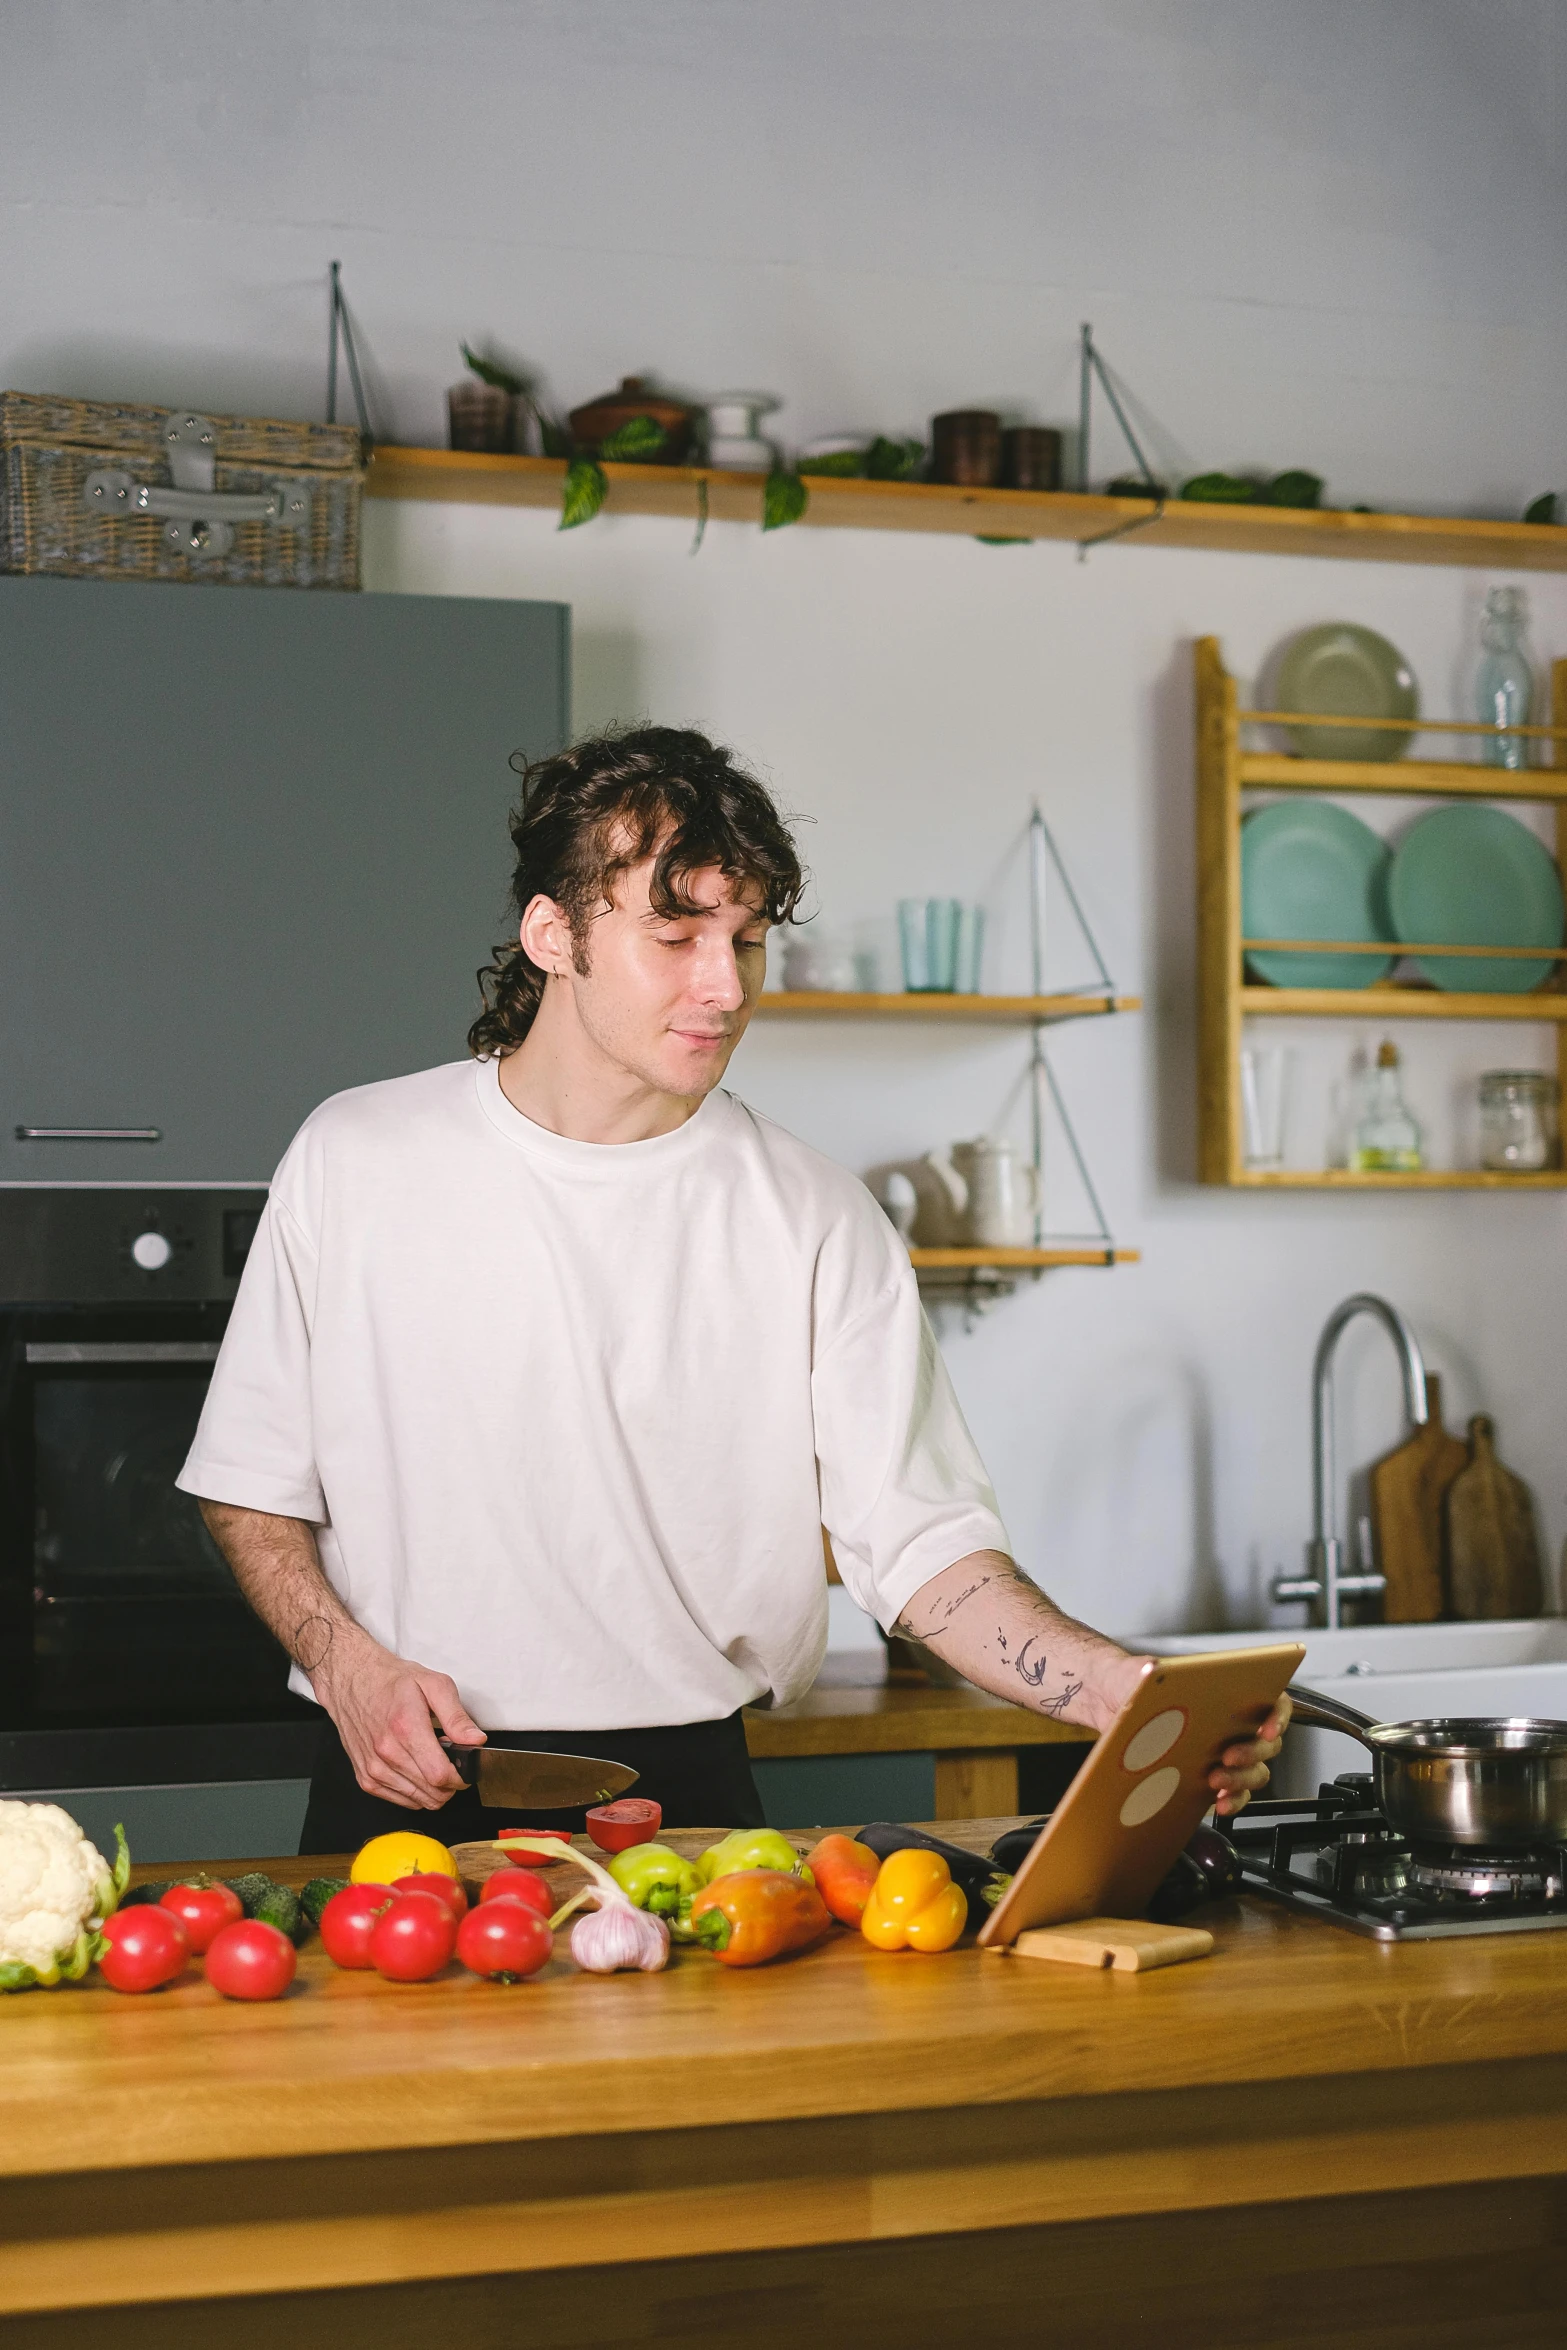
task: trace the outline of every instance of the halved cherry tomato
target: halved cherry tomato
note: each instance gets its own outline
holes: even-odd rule
[[[523,1904],[534,1914],[547,1919],[556,1905],[550,1890],[538,1875],[530,1871],[506,1865],[495,1871],[485,1882],[480,1894],[480,1905],[506,1900]]]
[[[498,1833],[504,1851],[509,1837],[528,1835],[548,1839],[561,1846],[563,1854],[570,1850],[571,1838],[568,1831],[544,1828],[537,1829],[503,1828]],[[517,1849],[511,1856],[513,1865],[524,1868],[542,1868],[551,1865],[551,1855]]]
[[[514,1897],[481,1903],[464,1917],[457,1929],[455,1955],[469,1971],[492,1980],[514,1982],[535,1974],[552,1956],[553,1938],[545,1919]]]
[[[287,1935],[263,1920],[251,1919],[223,1926],[207,1950],[205,1969],[208,1982],[226,1998],[247,2001],[266,2001],[282,1996],[294,1979],[297,1963],[295,1948]]]
[[[372,1930],[369,1945],[371,1961],[378,1972],[391,1981],[413,1982],[428,1980],[441,1971],[451,1958],[458,1925],[449,1907],[429,1893],[415,1891],[396,1894]]]
[[[221,1928],[242,1918],[244,1913],[240,1899],[228,1886],[220,1884],[203,1887],[187,1884],[176,1884],[160,1897],[159,1906],[177,1918],[183,1927],[189,1949],[195,1956],[204,1954]]]
[[[375,1925],[395,1897],[390,1887],[367,1883],[351,1884],[330,1897],[322,1911],[319,1926],[320,1939],[328,1955],[339,1968],[369,1970],[373,1965],[368,1944]]]
[[[157,1989],[180,1975],[190,1954],[185,1931],[179,1919],[157,1905],[140,1905],[111,1914],[101,1929],[108,1946],[97,1963],[104,1980],[119,1992],[140,1993]]]
[[[449,1908],[454,1919],[460,1920],[469,1907],[466,1894],[459,1880],[431,1872],[416,1872],[395,1878],[392,1882],[394,1892],[401,1893],[412,1891],[427,1893],[440,1900]]]
[[[588,1836],[601,1850],[613,1854],[655,1839],[662,1822],[662,1809],[656,1801],[631,1797],[592,1808],[585,1815]]]

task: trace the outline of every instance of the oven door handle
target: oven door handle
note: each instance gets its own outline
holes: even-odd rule
[[[215,1363],[220,1343],[213,1341],[129,1341],[121,1342],[28,1342],[25,1347],[25,1361],[30,1365],[52,1366],[101,1365],[114,1366]]]

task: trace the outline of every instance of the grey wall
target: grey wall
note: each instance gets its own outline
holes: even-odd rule
[[[380,428],[413,441],[436,441],[459,336],[500,338],[571,405],[641,364],[708,391],[753,383],[785,394],[791,436],[874,422],[918,428],[934,407],[991,397],[1058,418],[1071,408],[1072,337],[1088,315],[1141,397],[1160,457],[1173,464],[1312,463],[1349,499],[1507,508],[1561,475],[1567,19],[1559,0],[878,0],[134,0],[9,0],[0,93],[0,376],[28,388],[318,414],[324,338],[323,265],[340,255],[373,370]]]

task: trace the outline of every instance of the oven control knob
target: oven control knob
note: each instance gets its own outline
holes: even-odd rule
[[[139,1234],[131,1243],[131,1255],[136,1265],[145,1272],[154,1273],[161,1271],[169,1264],[173,1253],[172,1245],[165,1235],[155,1230],[148,1230]]]

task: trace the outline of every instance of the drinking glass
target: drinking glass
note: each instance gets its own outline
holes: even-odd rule
[[[955,991],[964,994],[976,994],[980,992],[985,919],[984,908],[978,905],[963,905],[960,910],[957,941]]]
[[[905,991],[954,993],[956,985],[959,928],[962,909],[959,901],[950,898],[900,899],[898,909]]]
[[[1245,1165],[1249,1169],[1265,1171],[1283,1167],[1287,1114],[1290,1053],[1287,1048],[1268,1047],[1244,1049],[1240,1056],[1241,1098]]]

